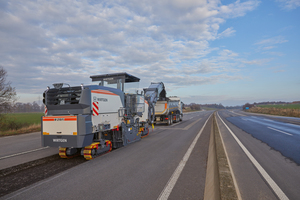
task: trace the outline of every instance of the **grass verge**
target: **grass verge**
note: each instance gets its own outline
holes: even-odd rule
[[[22,134],[28,133],[37,132],[41,131],[41,124],[34,124],[32,125],[28,125],[30,126],[23,127],[17,130],[12,130],[0,131],[0,137],[3,136],[17,135]]]
[[[273,108],[288,109],[300,109],[300,104],[280,104],[276,105],[257,105],[257,107],[268,108]]]
[[[274,115],[284,116],[293,117],[300,117],[300,109],[281,108],[279,107],[266,107],[256,106],[258,107],[253,107],[248,110],[248,112],[258,113]]]
[[[40,120],[41,122],[41,116],[43,116],[43,113],[9,113],[11,114],[6,114],[1,116],[0,125],[0,137],[3,136],[15,135],[20,134],[26,133],[37,132],[41,130],[41,125]]]

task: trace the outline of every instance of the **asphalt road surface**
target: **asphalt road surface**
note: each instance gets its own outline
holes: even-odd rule
[[[58,148],[41,147],[41,132],[36,132],[34,133],[26,134],[11,136],[4,137],[0,137],[0,170],[3,169],[24,163],[48,156],[53,155],[58,153]]]
[[[70,169],[59,174],[17,191],[1,198],[4,199],[115,199],[203,199],[206,171],[207,154],[212,121],[210,117],[213,111],[203,111],[201,112],[189,113],[184,115],[183,121],[170,126],[160,125],[156,125],[154,132],[150,131],[150,135],[140,141],[121,148]]]
[[[226,149],[237,185],[242,199],[300,199],[300,165],[300,126],[294,124],[300,122],[300,119],[269,116],[265,115],[256,115],[239,111],[219,111],[217,116],[217,122],[225,144]]]

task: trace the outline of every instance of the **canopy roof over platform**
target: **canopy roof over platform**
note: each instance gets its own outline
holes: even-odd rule
[[[125,83],[132,82],[139,82],[140,80],[140,78],[136,77],[125,72],[121,72],[123,73],[113,73],[109,74],[97,75],[90,76],[93,82],[96,81],[103,81],[114,82],[114,80],[122,79],[125,80]]]

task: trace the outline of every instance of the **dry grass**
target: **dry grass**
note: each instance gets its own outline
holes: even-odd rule
[[[0,131],[0,137],[3,136],[15,135],[27,133],[36,132],[41,131],[41,124],[33,124],[19,129],[18,130],[14,130]]]
[[[284,116],[293,117],[300,117],[300,109],[287,109],[271,107],[272,108],[264,107],[253,107],[249,109],[249,112],[258,113],[274,115]]]

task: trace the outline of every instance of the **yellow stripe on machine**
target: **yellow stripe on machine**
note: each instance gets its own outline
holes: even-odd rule
[[[47,132],[43,132],[43,135],[49,135],[49,133]]]
[[[86,150],[86,149],[82,152],[85,154],[91,154],[91,150]]]

